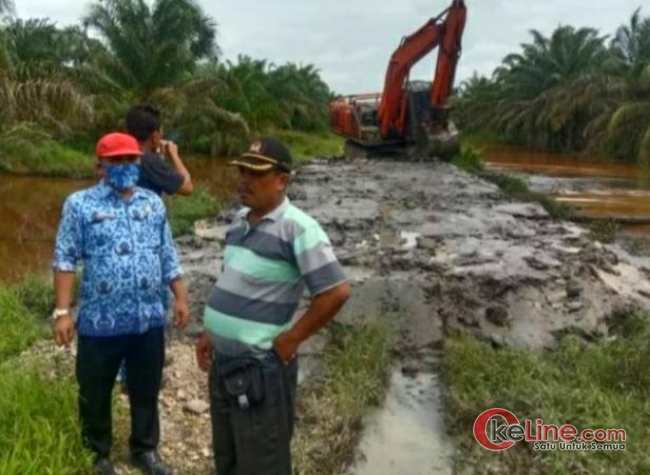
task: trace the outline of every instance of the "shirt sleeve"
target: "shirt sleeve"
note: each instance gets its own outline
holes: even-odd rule
[[[162,273],[164,284],[170,284],[173,280],[182,275],[182,271],[169,223],[166,215],[163,210],[162,239],[161,253]]]
[[[293,245],[296,261],[301,274],[311,295],[315,296],[332,288],[347,280],[342,267],[335,255],[331,244],[327,235],[318,224],[314,224],[302,231],[294,240]]]
[[[81,216],[74,201],[69,198],[64,203],[61,220],[58,229],[55,243],[53,265],[54,271],[73,272],[76,270],[76,266],[82,255],[82,227]]]
[[[160,189],[169,194],[173,194],[177,192],[184,182],[184,177],[176,171],[172,165],[157,155],[153,154],[142,161],[141,168],[141,172],[144,179],[150,183],[156,188]]]

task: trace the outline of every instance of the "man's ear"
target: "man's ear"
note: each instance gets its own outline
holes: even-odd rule
[[[153,132],[149,139],[151,147],[155,149],[156,149],[160,146],[163,139],[163,133],[162,128]]]
[[[280,181],[282,188],[283,192],[284,191],[288,188],[289,182],[290,184],[291,175],[287,173],[281,173],[280,176]]]

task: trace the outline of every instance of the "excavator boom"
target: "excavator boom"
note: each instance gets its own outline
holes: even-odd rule
[[[386,72],[385,83],[378,112],[381,136],[386,137],[403,134],[406,120],[406,96],[405,84],[411,68],[436,47],[441,46],[438,58],[435,76],[431,89],[431,107],[438,108],[443,106],[451,91],[457,63],[466,16],[466,9],[463,0],[454,0],[451,7],[435,18],[431,19],[415,32],[403,39],[400,45],[392,55]]]
[[[451,6],[410,35],[403,38],[399,46],[391,56],[385,75],[383,91],[379,94],[367,94],[342,98],[330,103],[330,119],[332,130],[346,138],[346,143],[361,147],[366,150],[392,150],[408,148],[421,155],[448,158],[457,152],[460,147],[456,130],[447,117],[447,101],[452,91],[455,73],[461,49],[461,42],[466,20],[466,9],[464,0],[452,0]],[[439,48],[435,73],[432,82],[417,81],[409,82],[411,68],[435,48]]]

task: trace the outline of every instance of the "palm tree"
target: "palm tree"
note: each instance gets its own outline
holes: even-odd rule
[[[73,129],[88,122],[92,117],[92,109],[90,100],[74,81],[74,76],[68,68],[72,60],[70,52],[62,40],[64,30],[59,30],[47,20],[30,20],[26,21],[11,19],[0,32],[0,39],[3,45],[2,66],[0,70],[0,106],[3,112],[0,122],[0,129],[3,133],[17,124],[24,123],[36,124],[46,131],[62,136],[70,135]]]
[[[94,67],[102,73],[103,85],[109,90],[127,92],[140,99],[147,100],[156,89],[180,84],[187,80],[194,71],[198,60],[216,57],[217,53],[215,24],[193,0],[156,0],[151,9],[144,0],[106,0],[92,4],[84,20],[84,26],[94,31],[101,37],[106,49],[96,57]]]
[[[638,158],[646,162],[650,162],[650,17],[641,17],[641,10],[637,9],[633,14],[628,25],[624,25],[619,28],[611,44],[611,48],[622,65],[621,70],[623,89],[620,102],[612,112],[606,124],[609,153],[618,158],[634,159]]]
[[[292,62],[276,68],[272,68],[268,75],[267,87],[270,93],[275,97],[288,120],[288,127],[305,130],[324,128],[327,121],[327,107],[330,96],[330,90],[320,76],[319,70],[313,65],[298,66]]]
[[[13,0],[0,0],[0,14],[11,13],[13,13],[15,9]]]
[[[477,102],[471,95],[481,92],[485,95],[480,100],[483,120],[487,121],[488,129],[532,146],[549,149],[577,149],[585,146],[584,131],[589,122],[594,93],[593,88],[588,89],[589,95],[585,94],[584,85],[605,74],[611,66],[611,56],[604,43],[605,38],[600,36],[596,30],[587,28],[575,29],[568,25],[556,29],[549,38],[537,31],[531,31],[533,42],[522,45],[522,51],[505,57],[501,66],[495,72],[493,88],[487,83],[475,81],[472,88],[466,89],[459,106],[462,112],[463,105]]]
[[[624,25],[618,28],[611,45],[613,50],[633,77],[638,77],[639,75],[650,62],[650,17],[644,18],[641,17],[641,9],[639,8],[633,14],[628,25]]]

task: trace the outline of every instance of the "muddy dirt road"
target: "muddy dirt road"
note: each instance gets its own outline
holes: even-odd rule
[[[445,332],[461,326],[497,345],[523,345],[535,348],[553,348],[559,335],[574,333],[586,338],[607,334],[607,320],[614,312],[648,308],[650,304],[650,260],[632,257],[616,246],[605,246],[588,238],[586,231],[572,223],[552,221],[540,205],[508,202],[497,188],[444,163],[351,162],[317,162],[299,170],[289,196],[293,203],[307,211],[325,227],[335,247],[336,253],[354,282],[354,294],[337,321],[353,325],[380,318],[394,328],[396,351],[401,355],[384,408],[369,415],[359,451],[360,460],[350,473],[377,473],[376,466],[390,466],[390,473],[451,474],[453,443],[445,436],[441,421],[442,406],[437,371],[438,352]],[[208,291],[219,274],[223,236],[229,213],[196,224],[194,234],[179,241],[196,315],[200,315]],[[318,371],[319,354],[327,337],[325,333],[303,347],[301,381]],[[394,444],[389,426],[394,426],[400,421],[403,433],[416,433],[419,440],[428,440],[440,449],[433,457],[429,444]],[[409,463],[420,459],[419,472]]]

